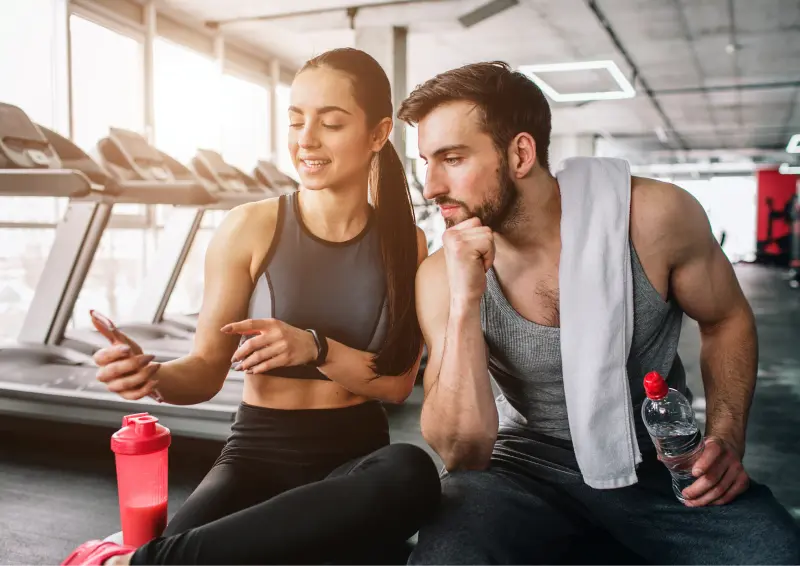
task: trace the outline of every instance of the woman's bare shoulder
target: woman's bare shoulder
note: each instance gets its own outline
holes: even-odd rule
[[[232,209],[226,216],[217,230],[215,237],[218,241],[219,246],[233,253],[241,253],[249,256],[250,270],[255,279],[259,269],[271,246],[274,238],[279,215],[279,198],[275,197],[252,203],[243,204]]]

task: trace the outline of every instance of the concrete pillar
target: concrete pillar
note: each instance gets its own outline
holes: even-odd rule
[[[595,140],[593,135],[556,135],[551,137],[551,141],[549,149],[549,158],[550,170],[554,173],[559,170],[560,164],[563,160],[571,157],[586,156],[590,157],[595,155]]]
[[[407,94],[407,27],[370,27],[356,28],[355,35],[355,46],[373,56],[383,68],[388,76],[392,89],[393,107],[395,114],[400,104]],[[405,166],[407,162],[405,145],[405,124],[395,118],[393,131],[390,138]]]
[[[270,124],[270,160],[275,164],[279,164],[279,147],[287,143],[286,139],[281,139],[281,135],[286,133],[279,130],[279,120],[284,118],[279,115],[279,109],[284,115],[287,109],[279,108],[277,91],[280,83],[281,69],[280,63],[277,59],[273,59],[270,63],[270,112],[269,116]]]
[[[213,38],[212,44],[217,76],[215,82],[213,96],[217,109],[222,109],[225,103],[223,95],[223,87],[224,75],[226,68],[226,40],[219,29]],[[209,124],[209,127],[214,127],[217,131],[217,149],[222,153],[224,138],[224,127],[218,114],[216,114],[217,124]]]
[[[155,144],[155,101],[154,58],[154,43],[157,37],[157,14],[155,0],[150,0],[145,4],[144,11],[145,34],[144,43],[144,85],[145,135],[149,143]]]

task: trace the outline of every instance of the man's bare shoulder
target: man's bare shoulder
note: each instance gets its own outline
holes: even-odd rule
[[[631,177],[631,212],[632,220],[640,223],[645,222],[659,221],[674,214],[676,207],[681,207],[686,196],[691,199],[690,195],[674,184],[649,178]]]
[[[712,236],[705,211],[697,200],[690,193],[674,184],[649,178],[631,177],[631,237],[639,255],[662,255],[671,264],[683,253],[686,248],[703,242]]]

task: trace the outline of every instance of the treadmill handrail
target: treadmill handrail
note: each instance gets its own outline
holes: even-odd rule
[[[172,180],[168,182],[162,182],[147,180],[127,180],[123,181],[113,180],[111,182],[112,186],[116,187],[122,190],[134,190],[138,189],[155,190],[167,190],[171,189],[192,190],[203,187],[199,182],[192,180]]]
[[[82,172],[68,169],[0,169],[0,196],[31,196],[79,198],[89,195],[92,191],[97,189]]]
[[[188,205],[201,206],[215,203],[216,199],[207,190],[201,182],[193,180],[171,180],[167,182],[160,182],[148,180],[120,180],[112,179],[106,187],[107,191],[114,199],[135,202],[142,204]]]

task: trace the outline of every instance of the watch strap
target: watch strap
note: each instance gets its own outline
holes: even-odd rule
[[[328,345],[327,338],[317,330],[313,329],[306,329],[313,337],[317,347],[317,358],[309,364],[318,367],[324,364],[327,358],[328,350]]]

